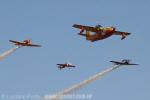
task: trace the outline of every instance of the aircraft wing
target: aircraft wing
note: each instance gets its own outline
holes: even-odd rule
[[[18,44],[22,43],[21,42],[13,40],[8,40],[11,42]]]
[[[38,47],[41,47],[41,45],[31,44],[26,44],[26,46]]]
[[[69,67],[77,67],[73,65],[71,66]]]
[[[58,68],[63,69],[61,68],[65,68],[65,64],[57,64],[58,66]]]
[[[110,62],[118,64],[119,63],[121,62],[114,61],[110,61]]]
[[[63,65],[61,64],[56,64],[59,65]]]
[[[117,65],[123,65],[124,63],[119,62],[115,61],[109,61]]]
[[[84,28],[86,31],[97,32],[97,29],[94,27],[87,26],[74,24],[72,27],[79,28],[80,29]]]
[[[116,31],[115,30],[114,35],[120,35],[124,34],[127,35],[131,35],[131,33],[125,32]]]
[[[129,65],[140,65],[138,64],[126,64]]]

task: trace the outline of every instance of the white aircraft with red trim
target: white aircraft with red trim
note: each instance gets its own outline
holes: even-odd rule
[[[70,68],[73,67],[71,68],[77,67],[73,65],[69,62],[64,63],[66,64],[57,64],[58,66],[58,68],[63,69],[61,68],[66,68],[66,67]]]
[[[101,25],[97,25],[94,27],[87,26],[74,24],[72,27],[73,27],[81,29],[80,33],[77,33],[80,35],[86,37],[86,40],[88,40],[92,42],[93,42],[107,38],[113,35],[121,35],[122,36],[121,40],[125,39],[126,37],[127,36],[131,34],[132,33],[124,32],[116,31],[114,27],[104,27],[104,29]],[[82,33],[86,30],[86,34]],[[94,34],[91,34],[91,32],[94,32]]]
[[[24,40],[23,42],[12,40],[8,40],[13,43],[15,43],[13,44],[20,46],[18,47],[24,46],[37,47],[41,47],[41,45],[33,44],[29,43],[32,41],[30,40]]]

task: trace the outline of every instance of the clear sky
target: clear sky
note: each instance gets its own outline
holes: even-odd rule
[[[150,0],[0,0],[0,53],[1,53],[15,47],[15,46],[7,40],[17,40],[21,41],[27,39],[32,39],[32,43],[41,44],[42,48],[37,48],[23,47],[16,51],[16,52],[0,62],[0,95],[27,95],[25,94],[37,95],[54,94],[84,80],[93,75],[113,66],[114,65],[108,61],[112,60],[121,60],[125,58],[131,59],[133,63],[139,63],[140,67],[122,67],[114,71],[100,79],[76,92],[76,94],[93,94],[92,100],[149,100],[150,86],[150,71],[149,61],[150,53],[150,35],[149,31],[150,15],[149,11],[150,9]],[[128,32],[132,33],[132,35],[121,41],[121,36],[113,36],[104,40],[101,40],[93,43],[85,40],[85,38],[77,35],[80,30],[72,27],[73,24],[80,24],[94,26],[98,24],[105,26],[112,26],[116,27],[116,30]],[[56,65],[58,63],[65,63],[67,60],[78,67],[70,70],[67,69],[59,70]],[[8,100],[7,98],[2,100]],[[17,98],[12,100],[18,100]]]

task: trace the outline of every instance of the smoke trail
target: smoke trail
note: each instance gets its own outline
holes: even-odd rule
[[[0,55],[0,60],[1,60],[8,56],[14,52],[19,48],[21,47],[18,46],[14,48],[13,48],[8,51],[5,52]]]
[[[106,74],[114,70],[115,70],[115,69],[120,67],[120,65],[117,65],[113,67],[108,69],[103,72],[97,74],[91,77],[87,80],[85,80],[76,85],[74,85],[74,86],[59,93],[55,95],[51,96],[49,97],[51,98],[45,98],[45,100],[59,100],[66,96],[66,95],[70,94],[79,89],[83,87],[96,80],[100,78]]]

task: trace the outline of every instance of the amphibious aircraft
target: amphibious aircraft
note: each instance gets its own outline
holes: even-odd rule
[[[138,64],[134,64],[130,63],[130,60],[129,59],[125,59],[120,62],[116,61],[109,61],[117,65],[140,65]]]
[[[68,68],[75,67],[77,67],[68,62],[64,63],[66,64],[56,64],[58,65],[58,69],[59,67],[60,69],[68,67]]]
[[[33,44],[29,43],[32,41],[30,40],[24,40],[23,42],[12,40],[8,40],[11,42],[15,44],[15,45],[22,46],[26,46],[37,47],[41,47],[41,45]]]
[[[87,26],[74,24],[72,27],[78,28],[81,29],[80,33],[77,33],[80,35],[86,37],[86,40],[88,40],[92,42],[93,42],[107,38],[113,35],[121,35],[122,36],[121,40],[125,39],[127,35],[129,35],[132,33],[124,32],[116,31],[114,27],[104,27],[104,29],[101,25],[97,25],[94,27]],[[85,31],[86,31],[86,34],[82,33]],[[94,34],[91,34],[91,32],[94,32]]]

